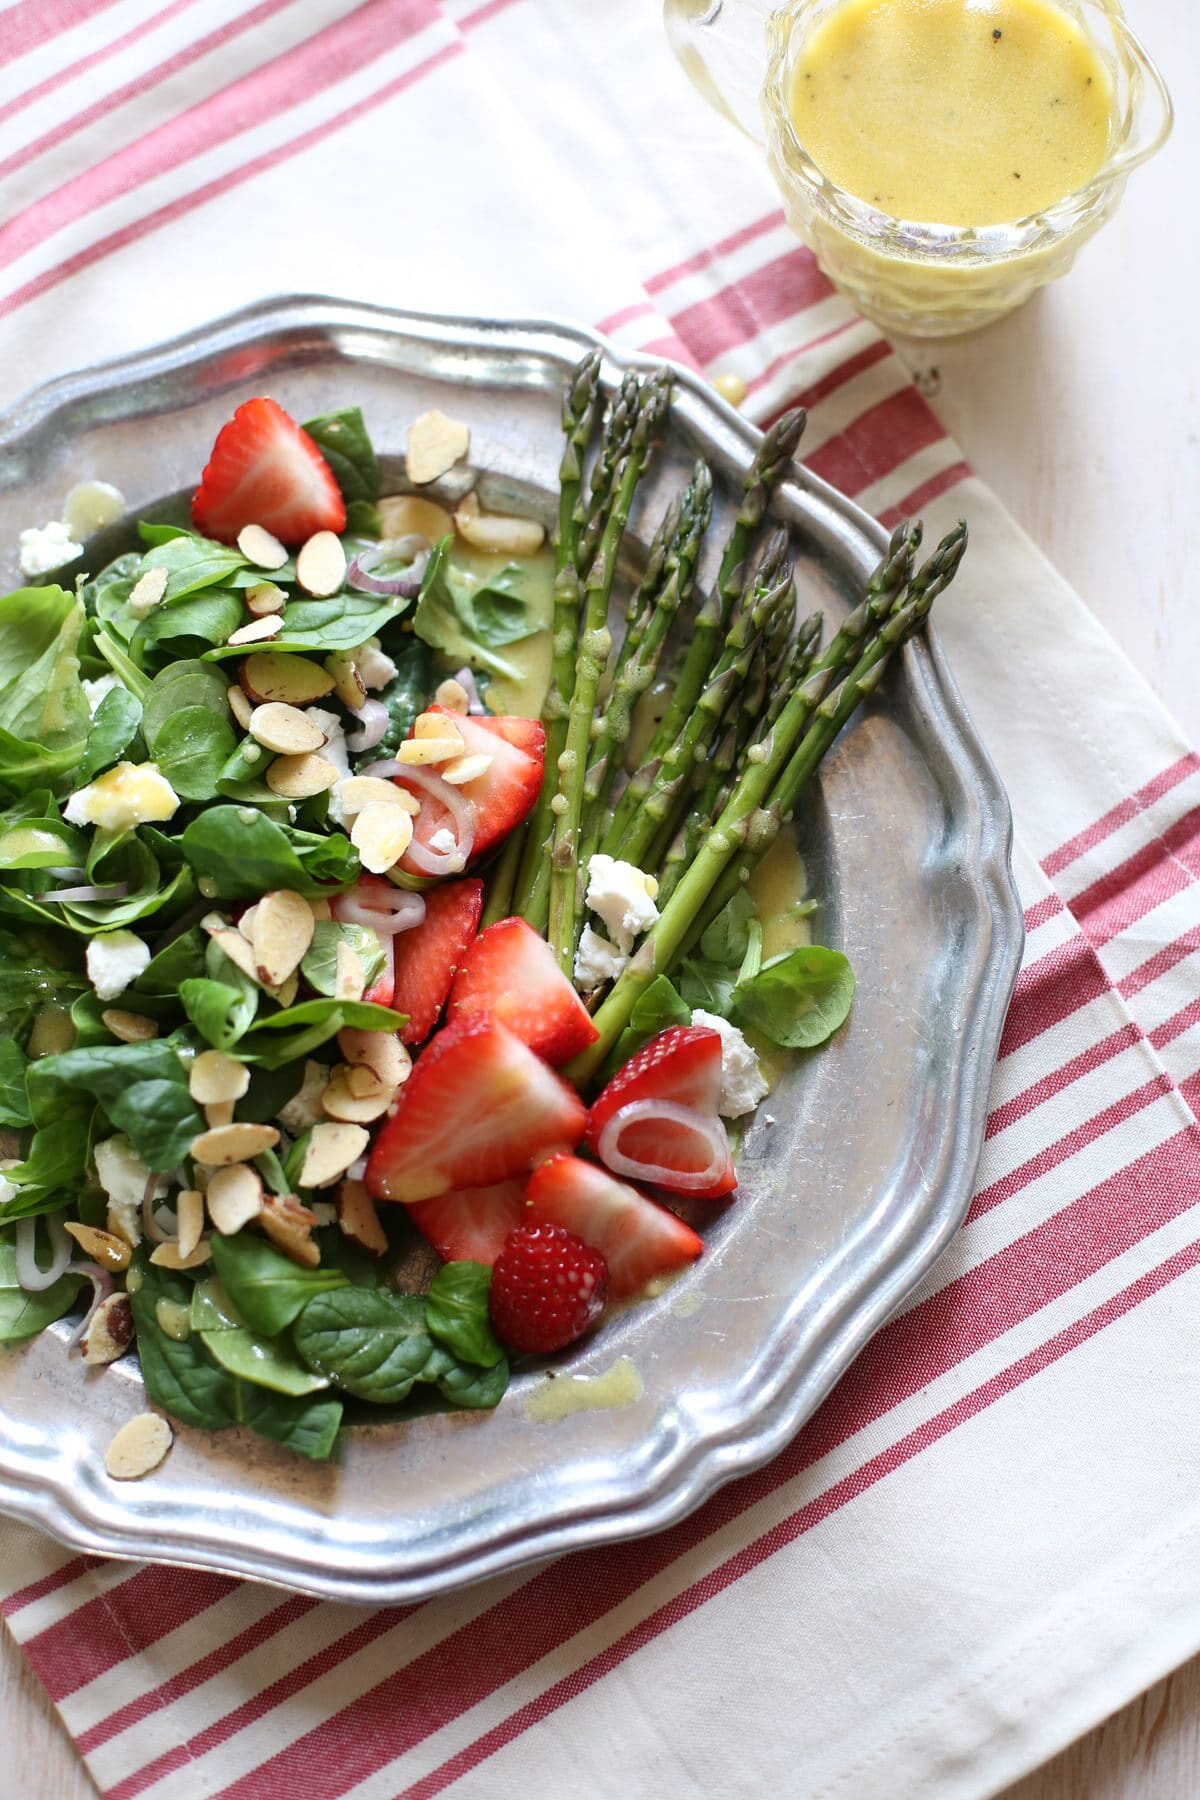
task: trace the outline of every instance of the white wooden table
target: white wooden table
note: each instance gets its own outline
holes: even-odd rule
[[[1078,590],[1195,742],[1200,742],[1200,357],[1196,321],[1200,271],[1194,221],[1200,165],[1200,57],[1193,8],[1177,0],[1127,0],[1127,11],[1164,69],[1181,117],[1174,138],[1159,160],[1136,176],[1119,220],[1085,251],[1078,269],[1015,316],[982,334],[944,343],[900,346],[978,473],[992,485],[1027,532]],[[1014,1788],[1004,1800],[1193,1800],[1200,1791],[1200,1657]],[[76,1800],[95,1792],[45,1696],[6,1635],[0,1634],[0,1741],[5,1745],[3,1792],[30,1800]]]

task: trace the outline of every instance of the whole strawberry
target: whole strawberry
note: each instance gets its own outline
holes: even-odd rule
[[[524,1224],[511,1230],[493,1267],[489,1306],[492,1324],[499,1338],[514,1351],[541,1354],[559,1350],[582,1336],[600,1317],[608,1290],[608,1271],[605,1259],[571,1231],[551,1224]]]

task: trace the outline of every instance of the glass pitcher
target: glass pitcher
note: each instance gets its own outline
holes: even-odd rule
[[[789,0],[776,8],[767,0],[663,0],[668,38],[682,66],[704,97],[763,149],[793,230],[812,247],[823,271],[867,315],[885,328],[911,336],[940,337],[977,329],[1021,304],[1036,288],[1068,271],[1080,246],[1116,211],[1129,173],[1161,146],[1172,128],[1171,104],[1164,81],[1122,14],[1118,0],[1059,0],[1081,25],[1109,69],[1113,86],[1113,119],[1107,160],[1091,180],[1050,207],[1014,222],[973,228],[901,221],[841,189],[817,168],[797,135],[788,102],[795,62],[808,34],[841,0]]]

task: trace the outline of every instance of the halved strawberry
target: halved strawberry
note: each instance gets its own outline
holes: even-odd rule
[[[718,1110],[721,1088],[721,1040],[714,1031],[697,1025],[668,1028],[649,1040],[611,1079],[589,1110],[586,1143],[597,1157],[604,1128],[620,1108],[638,1101],[665,1101],[684,1106],[699,1114],[724,1137]],[[686,1177],[709,1166],[713,1152],[700,1133],[658,1118],[628,1124],[619,1137],[622,1155],[647,1165],[646,1181],[672,1190],[671,1171]],[[732,1191],[737,1182],[731,1155],[727,1154],[724,1166],[703,1187],[681,1181],[678,1191],[709,1198]]]
[[[491,760],[485,772],[458,790],[474,806],[475,830],[471,861],[477,861],[527,818],[541,790],[546,732],[539,722],[515,716],[467,716],[436,705],[428,711],[447,715],[464,741],[466,753],[485,753]],[[414,820],[414,833],[418,841],[427,845],[435,832],[448,827],[450,815],[414,783],[408,785],[421,802],[421,810]],[[393,778],[404,786],[403,772]]]
[[[570,1230],[603,1256],[609,1267],[610,1298],[628,1297],[654,1276],[682,1266],[700,1255],[704,1245],[695,1232],[672,1213],[600,1167],[563,1152],[541,1163],[532,1173],[526,1191],[526,1222],[555,1224]]]
[[[483,1187],[456,1189],[409,1207],[409,1218],[446,1261],[471,1260],[492,1266],[508,1234],[524,1217],[525,1174]]]
[[[346,521],[346,506],[331,469],[313,439],[272,399],[260,396],[242,404],[218,434],[192,503],[191,517],[198,532],[231,545],[246,524],[260,524],[287,545],[299,545],[319,530],[343,531]]]
[[[566,1062],[596,1040],[598,1032],[581,1000],[563,973],[549,944],[522,919],[513,917],[491,924],[470,946],[454,980],[447,1009],[447,1020],[484,1011],[499,1019],[527,1045],[555,1067]]]
[[[365,1182],[373,1198],[411,1203],[433,1198],[454,1189],[480,1187],[504,1181],[521,1173],[547,1152],[578,1144],[585,1128],[586,1113],[576,1093],[500,1023],[486,1016],[465,1018],[439,1032],[418,1059],[370,1153]]]
[[[357,901],[369,912],[373,894],[395,895],[396,889],[383,877],[362,870],[354,887],[332,898],[330,904],[335,919],[342,919],[347,901],[352,905]],[[378,941],[385,955],[384,969],[363,996],[364,1000],[383,1006],[392,1006],[394,993],[394,936],[379,932]],[[359,923],[356,907],[356,916],[352,922]]]
[[[392,1006],[409,1017],[400,1034],[403,1044],[420,1044],[435,1026],[464,953],[477,932],[483,904],[483,882],[467,878],[429,889],[425,894],[426,910],[422,924],[394,938],[394,982]]]

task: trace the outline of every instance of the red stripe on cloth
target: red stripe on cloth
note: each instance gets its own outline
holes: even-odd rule
[[[798,247],[727,286],[720,293],[704,298],[670,316],[670,324],[697,363],[703,365],[757,335],[770,326],[790,318],[829,295],[834,290],[820,272],[810,250]]]
[[[999,1057],[1007,1057],[1079,1009],[1111,992],[1109,981],[1089,942],[1077,935],[1024,967],[1018,976],[1002,1034]]]
[[[1161,1072],[1131,1094],[1124,1096],[1041,1149],[1009,1173],[976,1194],[965,1222],[971,1224],[1064,1162],[1162,1097],[1174,1092],[1174,1085],[1166,1073]]]
[[[1069,900],[1070,909],[1091,942],[1098,946],[1108,942],[1150,911],[1192,883],[1200,873],[1200,807],[1192,808],[1178,819],[1152,843],[1146,845]]]
[[[175,0],[162,10],[140,21],[124,34],[101,45],[87,55],[14,96],[0,107],[0,124],[47,94],[60,91],[67,82],[76,79],[112,56],[129,47],[196,3],[196,0]]]
[[[618,1605],[688,1551],[860,1430],[1076,1285],[1200,1199],[1200,1128],[1192,1126],[1112,1176],[1049,1220],[880,1330],[819,1412],[772,1464],[722,1489],[686,1520],[649,1539],[577,1553],[542,1570],[521,1588],[387,1676],[354,1702],[221,1791],[221,1800],[262,1800],[263,1795],[303,1790],[304,1774],[316,1765],[338,1773],[324,1800],[331,1800],[470,1709]],[[148,1783],[137,1777],[139,1787],[119,1787],[111,1800],[127,1800]]]
[[[603,334],[610,334],[636,319],[656,313],[657,309],[647,299],[627,305],[597,324],[596,329]]]
[[[639,346],[639,354],[670,359],[700,373],[700,365],[687,346],[682,340],[672,333],[648,341]]]
[[[0,305],[1,318],[105,257],[155,231],[253,177],[266,172],[357,120],[460,53],[464,45],[458,42],[448,44],[354,106],[256,158],[100,240],[10,293]]]
[[[971,466],[964,460],[960,460],[931,477],[908,494],[900,501],[878,514],[878,522],[888,530],[940,497],[972,474]]]
[[[435,0],[369,0],[349,14],[234,81],[25,208],[0,229],[0,266],[7,266],[57,232],[109,202],[301,104],[374,61],[441,17]]]
[[[645,1617],[613,1643],[431,1771],[398,1792],[397,1800],[429,1800],[588,1688],[650,1642],[895,1471],[1047,1369],[1200,1264],[1200,1246],[1189,1246],[912,1431],[815,1497]]]
[[[989,1140],[1042,1105],[1078,1080],[1140,1041],[1142,1035],[1137,1025],[1131,1021],[1112,1034],[1089,1047],[1062,1066],[1048,1074],[994,1109],[989,1115],[984,1137]]]
[[[648,294],[655,295],[682,278],[710,266],[721,257],[730,254],[784,223],[782,208],[776,210],[740,228],[708,247],[702,249],[682,261],[647,279],[644,285]]]
[[[107,9],[115,0],[19,0],[0,15],[0,65],[11,62]]]
[[[945,430],[916,389],[909,385],[865,411],[844,430],[803,459],[808,469],[851,497],[884,476],[916,452],[946,437]]]
[[[1133,794],[1120,802],[1098,820],[1070,839],[1043,860],[1042,869],[1051,878],[1124,825],[1186,778],[1200,769],[1200,755],[1190,751]]]
[[[1200,1110],[1200,1070],[1178,1083],[1178,1091],[1187,1104],[1194,1112]]]
[[[1055,893],[1046,896],[1026,909],[1024,915],[1026,931],[1031,933],[1047,922],[1065,911],[1065,906],[1060,896]]]
[[[833,340],[860,325],[862,321],[856,316],[841,321],[800,346],[789,349],[774,359],[757,375],[747,383],[747,397],[752,396],[773,380],[780,371],[789,365],[798,364],[815,349]],[[788,406],[798,403],[795,399],[790,399],[762,424],[763,430]],[[881,339],[874,348],[881,348],[884,356],[890,353],[890,347]],[[835,377],[839,374],[843,364],[831,372]],[[835,380],[834,387],[841,384]]]
[[[57,145],[87,129],[90,125],[171,76],[292,4],[292,0],[264,0],[261,4],[180,49],[172,56],[96,100],[92,105],[59,121],[51,130],[23,145],[0,164],[0,180],[7,176]]]
[[[1200,949],[1200,926],[1194,927],[1131,971],[1118,985],[1118,993],[1127,998],[1132,997],[1156,981]]]
[[[1200,1021],[1200,996],[1177,1011],[1149,1033],[1149,1040],[1155,1049],[1161,1049],[1189,1030]]]
[[[142,1649],[218,1602],[238,1586],[236,1580],[207,1571],[171,1571],[148,1567],[78,1607],[74,1612],[27,1640],[23,1648],[53,1700],[58,1702],[127,1659],[134,1645]]]
[[[34,1582],[12,1593],[0,1602],[0,1616],[8,1618],[34,1602],[41,1599],[76,1580],[93,1568],[100,1567],[103,1559],[94,1556],[82,1555],[73,1558],[59,1568]]]

